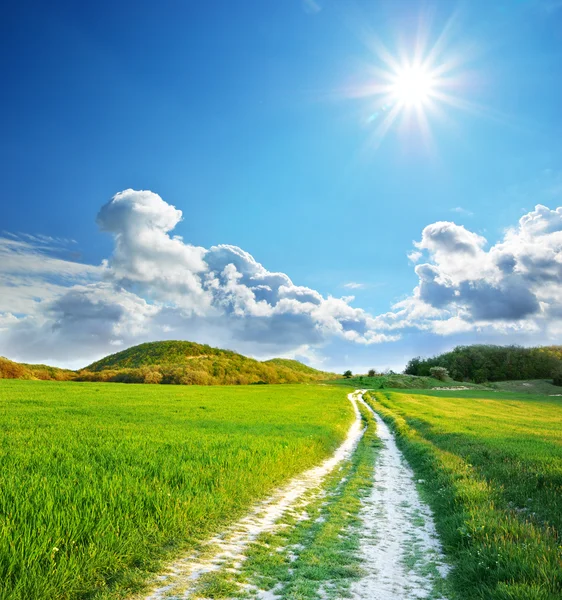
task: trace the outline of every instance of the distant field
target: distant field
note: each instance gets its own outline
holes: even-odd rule
[[[503,391],[518,392],[518,393],[546,395],[562,395],[562,387],[553,385],[552,380],[537,379],[539,380],[515,381],[505,381],[492,383],[490,387]]]
[[[472,383],[460,382],[449,380],[443,381],[427,376],[418,376],[398,374],[392,374],[388,375],[378,375],[373,377],[361,376],[339,379],[327,382],[331,384],[342,385],[356,389],[428,389],[444,387],[454,387],[459,386],[468,387],[472,389],[487,389],[486,386]]]
[[[473,390],[461,392],[412,390],[407,392],[374,391],[372,404],[393,426],[399,435],[398,440],[417,476],[423,481],[422,488],[434,509],[439,532],[455,568],[452,579],[460,598],[495,600],[554,600],[562,597],[562,399],[539,395]]]
[[[252,503],[295,474],[317,463],[331,452],[344,437],[354,416],[342,389],[312,385],[204,387],[0,380],[0,598],[23,600],[121,597],[122,592],[139,590],[148,573],[161,566],[161,560],[193,545],[246,511]]]

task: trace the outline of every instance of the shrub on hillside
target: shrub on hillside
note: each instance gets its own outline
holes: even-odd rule
[[[376,375],[376,370],[374,369],[370,369],[368,372],[368,377],[375,377]]]
[[[68,381],[72,380],[76,378],[76,373],[69,370],[52,367],[45,365],[25,365],[30,372],[33,378],[41,380]]]
[[[141,369],[143,383],[152,384],[158,384],[162,382],[163,376],[161,372],[157,368],[145,367]]]
[[[445,381],[449,378],[449,374],[447,369],[443,367],[436,366],[430,368],[430,375],[436,379],[440,380],[441,381]]]
[[[5,357],[0,357],[0,378],[9,379],[30,379],[32,378],[31,374],[23,365],[16,363],[4,358]]]

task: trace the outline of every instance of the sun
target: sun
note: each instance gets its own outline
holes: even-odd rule
[[[397,70],[390,84],[390,94],[396,103],[403,107],[417,107],[426,105],[435,93],[436,89],[436,82],[430,70],[420,65],[405,65]]]
[[[394,129],[403,142],[417,144],[420,140],[429,151],[435,149],[433,132],[438,130],[439,124],[455,126],[453,111],[462,110],[477,114],[487,114],[486,108],[470,100],[472,84],[479,81],[478,73],[468,65],[478,53],[478,48],[467,49],[460,43],[454,14],[439,32],[432,33],[430,23],[425,17],[421,18],[418,33],[408,38],[399,35],[392,52],[376,36],[362,36],[370,54],[366,62],[360,62],[355,81],[343,90],[347,96],[361,101],[360,113],[362,122],[369,133],[368,146],[378,148],[388,132]]]

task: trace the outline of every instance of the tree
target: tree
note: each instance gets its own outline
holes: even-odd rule
[[[421,371],[423,362],[428,362],[423,360],[419,357],[415,357],[408,362],[404,371],[404,374],[418,376],[422,374]]]
[[[443,367],[436,366],[430,368],[430,375],[436,379],[440,380],[441,381],[445,381],[449,376],[448,370],[447,369]]]
[[[419,357],[411,359],[405,369],[406,374],[422,376],[429,375],[431,367],[443,367],[447,369],[451,378],[457,381],[472,381],[477,382],[534,379],[549,379],[557,368],[562,366],[560,347],[534,348],[528,348],[517,346],[478,345],[460,346],[449,352],[433,357],[423,359]]]
[[[346,378],[351,378],[352,376],[352,371],[350,370],[346,370],[343,375]]]
[[[553,384],[557,386],[562,386],[562,367],[559,367],[554,371],[553,376]]]
[[[376,372],[375,369],[370,369],[368,372],[368,377],[374,377],[376,376]]]

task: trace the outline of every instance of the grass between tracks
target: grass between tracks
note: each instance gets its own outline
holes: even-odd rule
[[[436,522],[448,559],[454,566],[450,579],[458,598],[470,600],[554,600],[562,597],[562,402],[550,397],[474,391],[461,392],[386,392],[371,392],[371,404],[394,429],[398,443],[417,476],[424,481],[421,491],[433,509]]]
[[[360,406],[363,422],[367,428],[353,456],[330,474],[325,481],[321,491],[313,491],[293,511],[280,521],[277,531],[260,537],[250,548],[242,572],[234,583],[230,574],[224,572],[211,575],[203,581],[200,590],[201,595],[208,598],[243,597],[253,597],[257,590],[274,590],[275,596],[287,600],[306,600],[319,597],[319,591],[324,598],[345,598],[353,580],[359,578],[362,572],[358,555],[361,522],[359,516],[362,498],[367,495],[373,484],[373,468],[380,442],[376,436],[376,423],[366,409]],[[234,593],[237,584],[238,592]]]

